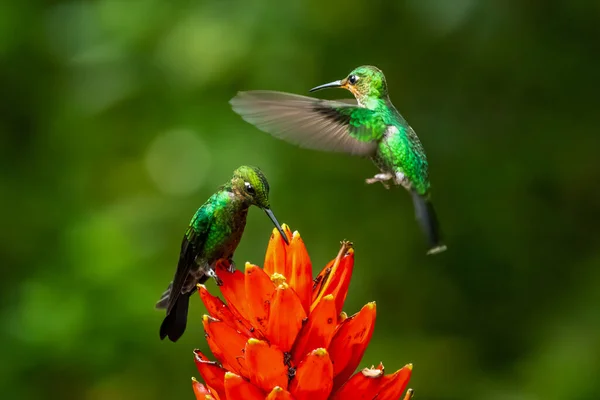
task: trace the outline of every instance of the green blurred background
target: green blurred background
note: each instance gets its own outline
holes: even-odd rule
[[[190,376],[197,376],[191,352],[196,346],[206,350],[201,324],[202,304],[193,297],[187,333],[175,344],[158,340],[158,329],[164,315],[153,306],[173,275],[182,235],[193,212],[241,163],[261,166],[270,180],[272,207],[279,219],[302,233],[316,270],[336,255],[341,238],[355,241],[356,268],[345,310],[352,314],[368,301],[377,300],[378,316],[374,337],[360,367],[383,361],[390,372],[411,361],[415,367],[411,384],[420,399],[538,400],[600,398],[600,174],[598,126],[600,75],[600,2],[585,1],[477,1],[473,0],[219,1],[164,2],[159,0],[29,1],[0,2],[1,114],[0,158],[2,290],[0,386],[3,399],[192,399]],[[231,111],[227,101],[240,89],[272,89],[305,94],[310,87],[341,78],[359,64],[376,64],[386,73],[392,99],[420,136],[429,156],[435,201],[450,250],[436,257],[425,257],[425,242],[414,219],[410,195],[363,182],[377,171],[368,160],[299,149],[259,132]],[[262,264],[272,224],[254,208],[236,258],[239,267],[247,260]],[[318,92],[325,98],[349,97],[346,91]]]

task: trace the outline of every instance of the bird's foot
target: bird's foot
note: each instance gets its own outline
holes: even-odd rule
[[[206,273],[207,276],[214,279],[218,287],[223,285],[223,281],[219,278],[214,269],[210,268]]]
[[[365,179],[367,184],[372,184],[377,182],[381,182],[383,186],[387,189],[391,188],[387,181],[395,177],[390,173],[380,173],[378,174],[377,174],[372,178]]]

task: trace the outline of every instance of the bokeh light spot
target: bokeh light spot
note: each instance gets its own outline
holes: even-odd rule
[[[470,0],[457,0],[453,1],[439,0],[409,0],[406,4],[410,7],[420,16],[422,21],[429,26],[432,31],[442,35],[447,34],[461,27],[467,20],[474,9],[477,2]]]
[[[146,165],[152,179],[163,192],[173,195],[187,195],[192,193],[202,185],[206,178],[211,160],[210,153],[203,141],[194,132],[187,130],[173,130],[162,135],[157,136],[151,144],[146,157]]]

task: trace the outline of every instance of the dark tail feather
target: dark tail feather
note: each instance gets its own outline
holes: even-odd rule
[[[173,308],[163,321],[160,328],[160,337],[162,341],[167,335],[172,342],[176,342],[182,335],[186,329],[189,300],[191,293],[186,293],[179,296]]]
[[[433,206],[429,199],[420,195],[413,191],[412,196],[414,204],[416,217],[421,227],[428,239],[430,248],[426,254],[436,254],[444,251],[448,248],[443,243],[437,217]]]

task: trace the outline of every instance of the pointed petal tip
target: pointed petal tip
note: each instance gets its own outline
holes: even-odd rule
[[[235,379],[239,377],[240,376],[230,371],[227,371],[224,376],[225,379]]]
[[[248,371],[243,353],[248,337],[243,333],[234,327],[230,326],[224,322],[220,321],[215,321],[211,322],[205,318],[204,327],[207,341],[214,356],[227,370],[235,372],[243,376],[248,376]]]
[[[286,234],[290,233],[290,237],[292,236],[290,227],[286,223],[282,223],[282,228]]]
[[[230,372],[226,372],[224,378],[225,398],[229,399],[264,400],[264,394],[256,387],[239,375]]]
[[[285,357],[282,351],[276,345],[271,345],[265,341],[254,340],[247,343],[245,350],[246,361],[249,368],[250,374],[249,378],[251,383],[264,391],[269,392],[273,387],[279,386],[287,390],[288,380],[288,367],[284,361]]]
[[[279,386],[275,386],[269,393],[265,399],[266,400],[294,400],[291,394],[291,393]]]
[[[287,245],[281,233],[277,228],[273,228],[271,236],[270,236],[264,261],[263,268],[268,275],[270,275],[276,272],[281,273],[285,273]],[[281,231],[284,231],[283,227]]]
[[[277,287],[271,302],[271,312],[268,324],[266,336],[272,344],[276,345],[284,352],[289,352],[297,337],[297,336],[303,325],[303,321],[306,317],[306,313],[296,293],[284,282]]]
[[[209,315],[205,314],[202,318],[203,323],[207,323],[207,324],[216,322],[220,322],[219,320]]]
[[[412,371],[413,367],[413,364],[411,363],[408,364],[403,367],[406,368]]]
[[[199,349],[195,349],[193,350],[194,358],[201,361],[207,361],[208,359]]]
[[[351,242],[342,241],[340,249],[335,259],[331,261],[322,271],[317,278],[321,280],[315,285],[313,285],[313,299],[311,307],[311,312],[316,304],[322,296],[329,294],[333,294],[336,299],[336,305],[338,312],[341,312],[347,295],[354,267],[354,260]]]
[[[310,352],[310,354],[317,357],[323,357],[328,356],[328,352],[327,351],[325,348],[319,348],[314,350]]]
[[[282,229],[285,235],[285,238],[283,238],[287,245],[289,246],[290,242],[290,240],[293,236],[292,232],[290,228],[287,224],[284,223],[282,227]]]
[[[329,347],[329,351],[332,358],[336,361],[334,364],[334,389],[339,388],[352,374],[358,366],[371,339],[374,329],[376,316],[374,303],[369,303],[362,308],[359,312],[348,318],[341,323],[334,336]]]
[[[286,272],[289,284],[296,291],[306,312],[309,312],[312,298],[313,277],[312,268],[312,264],[305,245],[298,231],[295,231],[292,238],[290,245],[287,252],[286,267]]]
[[[192,378],[192,387],[197,400],[214,400],[214,398],[211,394],[207,387],[201,383],[193,377]]]
[[[296,365],[313,349],[324,348],[328,347],[338,325],[337,311],[334,298],[331,294],[322,298],[314,309],[309,315],[295,343],[292,358]]]
[[[290,391],[294,398],[303,399],[327,399],[332,391],[333,381],[333,365],[328,353],[323,347],[312,351],[301,361],[297,368],[295,378],[290,385]]]

